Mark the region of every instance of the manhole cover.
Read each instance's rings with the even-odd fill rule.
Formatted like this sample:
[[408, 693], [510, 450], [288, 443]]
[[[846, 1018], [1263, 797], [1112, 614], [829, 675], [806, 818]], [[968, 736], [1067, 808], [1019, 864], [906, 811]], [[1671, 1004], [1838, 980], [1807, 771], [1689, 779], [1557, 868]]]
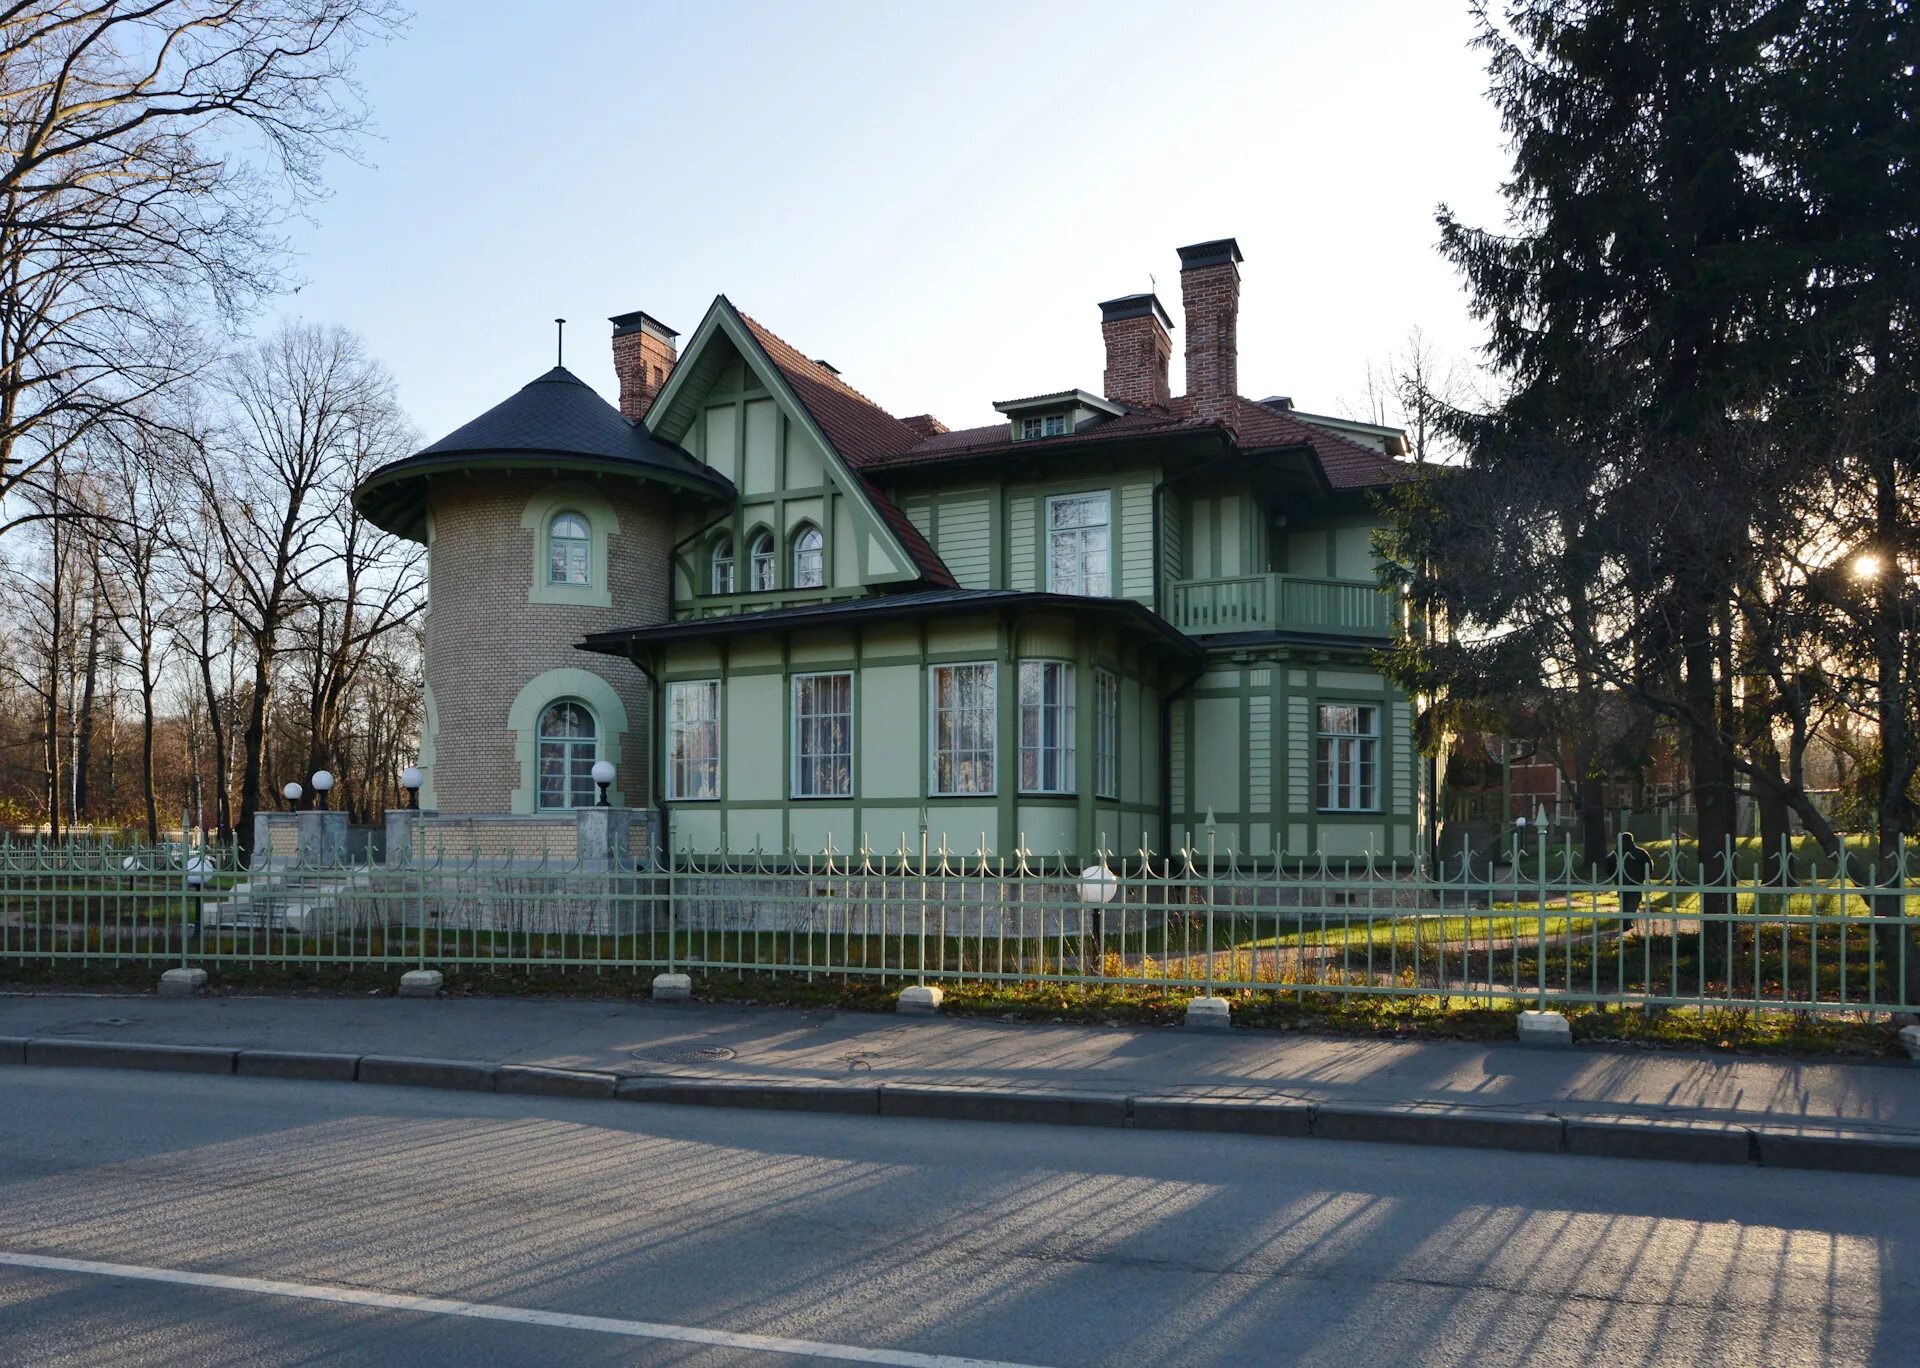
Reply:
[[628, 1051], [632, 1057], [648, 1062], [689, 1064], [727, 1061], [736, 1058], [736, 1051], [723, 1045], [675, 1048], [638, 1048]]

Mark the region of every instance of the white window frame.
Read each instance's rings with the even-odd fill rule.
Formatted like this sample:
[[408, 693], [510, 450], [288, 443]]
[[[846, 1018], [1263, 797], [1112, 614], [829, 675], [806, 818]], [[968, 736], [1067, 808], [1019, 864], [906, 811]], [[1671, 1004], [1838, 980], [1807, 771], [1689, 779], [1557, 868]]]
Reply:
[[[1069, 795], [1076, 793], [1077, 675], [1072, 661], [1023, 658], [1018, 666], [1019, 790], [1022, 794]], [[1059, 680], [1053, 703], [1046, 702], [1046, 678], [1051, 674]], [[1037, 702], [1029, 703], [1028, 678], [1039, 680]]]
[[[1381, 769], [1381, 704], [1371, 701], [1328, 699], [1315, 702], [1315, 802], [1319, 813], [1380, 813]], [[1338, 709], [1351, 709], [1362, 715], [1359, 730], [1330, 730], [1328, 712]]]
[[[592, 587], [593, 535], [591, 520], [577, 510], [569, 508], [557, 511], [547, 520], [547, 583], [573, 588]], [[560, 524], [569, 520], [578, 525], [580, 532], [559, 532]], [[564, 563], [557, 563], [555, 554], [564, 548]]]
[[[1092, 490], [1083, 492], [1050, 496], [1045, 503], [1045, 524], [1042, 542], [1048, 592], [1089, 597], [1111, 597], [1113, 580], [1112, 495], [1111, 490]], [[1063, 504], [1096, 502], [1101, 506], [1103, 517], [1100, 523], [1085, 523], [1063, 528], [1054, 527], [1055, 510]], [[1073, 545], [1073, 575], [1070, 582], [1063, 583], [1058, 575], [1059, 557], [1056, 553], [1056, 542], [1069, 538]], [[1097, 550], [1089, 549], [1092, 542], [1100, 543]]]
[[[720, 707], [721, 681], [717, 679], [672, 681], [666, 685], [667, 776], [667, 797], [673, 801], [718, 801], [721, 796], [722, 737]], [[707, 732], [706, 754], [691, 759], [682, 738], [694, 734], [696, 729]], [[696, 768], [705, 784], [695, 782]]]
[[1065, 435], [1067, 431], [1066, 415], [1061, 413], [1022, 417], [1020, 436], [1021, 440], [1032, 440], [1049, 437]]
[[749, 571], [748, 592], [768, 592], [777, 588], [777, 546], [771, 530], [762, 528], [750, 535], [747, 545]]
[[736, 573], [735, 544], [732, 536], [728, 534], [715, 540], [710, 553], [709, 568], [709, 591], [716, 595], [731, 595], [736, 591]]
[[[851, 799], [854, 793], [855, 731], [857, 716], [854, 675], [852, 671], [819, 671], [791, 676], [789, 707], [790, 750], [790, 797], [794, 799]], [[803, 719], [800, 705], [804, 682], [827, 679], [846, 680], [846, 711], [842, 713], [818, 713], [814, 724], [836, 718], [844, 720], [845, 751], [822, 751], [817, 753], [815, 764], [844, 758], [844, 787], [836, 789], [807, 788], [805, 784], [808, 756], [804, 749], [807, 721]]]
[[1096, 668], [1094, 676], [1095, 727], [1094, 732], [1095, 758], [1095, 797], [1117, 801], [1119, 796], [1118, 757], [1120, 706], [1119, 678], [1114, 672], [1103, 668]]
[[[936, 664], [928, 667], [929, 796], [942, 797], [991, 796], [997, 794], [998, 671], [993, 660]], [[985, 685], [976, 695], [976, 705], [969, 720], [962, 710], [942, 706], [941, 677], [962, 672], [984, 672]], [[941, 782], [942, 758], [949, 758], [951, 775], [957, 777], [963, 764], [970, 760], [974, 763], [972, 787]], [[983, 735], [985, 745], [957, 746], [948, 743], [959, 734], [960, 723], [969, 721], [976, 740]], [[977, 706], [978, 699], [984, 699], [984, 709]]]
[[[791, 588], [819, 588], [825, 586], [825, 548], [824, 535], [818, 527], [810, 523], [801, 525], [794, 534], [791, 552]], [[803, 574], [803, 560], [810, 570]]]
[[[597, 787], [592, 780], [592, 769], [599, 757], [603, 726], [598, 714], [583, 700], [576, 697], [562, 697], [549, 700], [536, 714], [534, 727], [535, 781], [535, 803], [537, 811], [568, 811], [595, 805], [597, 801]], [[563, 705], [580, 708], [593, 729], [590, 738], [549, 736], [544, 723], [554, 709]], [[548, 744], [562, 747], [559, 758], [564, 768], [561, 778], [563, 802], [549, 802], [546, 769]]]

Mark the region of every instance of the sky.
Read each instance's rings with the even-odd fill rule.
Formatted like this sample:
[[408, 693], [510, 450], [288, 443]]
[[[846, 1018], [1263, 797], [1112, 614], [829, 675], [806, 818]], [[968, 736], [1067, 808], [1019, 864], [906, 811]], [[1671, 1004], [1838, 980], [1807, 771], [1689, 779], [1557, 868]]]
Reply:
[[358, 71], [379, 128], [361, 160], [329, 168], [330, 195], [294, 233], [302, 288], [271, 313], [353, 328], [396, 375], [403, 403], [429, 441], [492, 406], [554, 363], [554, 317], [567, 317], [566, 365], [613, 399], [609, 315], [641, 308], [689, 336], [719, 292], [896, 415], [931, 412], [954, 428], [996, 421], [992, 401], [1102, 382], [1098, 301], [1155, 286], [1174, 319], [1174, 391], [1182, 368], [1177, 246], [1234, 235], [1244, 254], [1238, 364], [1244, 394], [1290, 394], [1302, 409], [1359, 414], [1366, 374], [1420, 326], [1439, 355], [1469, 359], [1480, 337], [1453, 271], [1435, 252], [1434, 208], [1444, 200], [1471, 221], [1497, 225], [1506, 155], [1464, 2], [1436, 0], [1203, 0], [1192, 3], [643, 3], [420, 1], [406, 35], [365, 54]]

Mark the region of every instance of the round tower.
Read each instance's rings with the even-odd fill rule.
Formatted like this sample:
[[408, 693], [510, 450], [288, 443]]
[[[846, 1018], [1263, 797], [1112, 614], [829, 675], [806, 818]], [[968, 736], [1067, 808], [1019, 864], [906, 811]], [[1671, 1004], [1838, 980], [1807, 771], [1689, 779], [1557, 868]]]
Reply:
[[617, 767], [609, 802], [637, 808], [653, 802], [652, 701], [645, 676], [625, 661], [575, 649], [588, 633], [662, 622], [668, 618], [675, 511], [688, 503], [718, 507], [732, 497], [726, 480], [629, 420], [565, 368], [556, 366], [492, 409], [430, 446], [369, 476], [355, 491], [356, 507], [370, 522], [428, 547], [421, 807], [446, 813], [525, 813], [592, 805], [598, 798], [590, 775], [597, 760]]

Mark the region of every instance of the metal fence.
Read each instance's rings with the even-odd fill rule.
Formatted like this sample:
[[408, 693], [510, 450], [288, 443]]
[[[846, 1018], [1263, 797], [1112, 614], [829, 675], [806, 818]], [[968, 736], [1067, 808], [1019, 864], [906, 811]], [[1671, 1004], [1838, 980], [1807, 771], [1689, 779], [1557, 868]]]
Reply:
[[0, 971], [53, 965], [464, 968], [530, 973], [659, 972], [1055, 984], [1291, 998], [1356, 995], [1480, 1002], [1706, 1005], [1854, 1013], [1916, 1010], [1920, 1003], [1915, 937], [1920, 890], [1909, 890], [1907, 853], [1882, 873], [1865, 851], [1839, 867], [1794, 849], [1785, 882], [1766, 882], [1751, 846], [1727, 851], [1728, 881], [1701, 882], [1689, 847], [1660, 847], [1637, 883], [1579, 864], [1571, 846], [1459, 861], [1445, 872], [1359, 860], [1267, 860], [1256, 864], [1215, 849], [1105, 856], [1087, 868], [1024, 854], [963, 856], [938, 847], [787, 857], [680, 854], [661, 864], [501, 857], [497, 851], [400, 854], [397, 862], [246, 862], [236, 849], [192, 844], [0, 843]]

